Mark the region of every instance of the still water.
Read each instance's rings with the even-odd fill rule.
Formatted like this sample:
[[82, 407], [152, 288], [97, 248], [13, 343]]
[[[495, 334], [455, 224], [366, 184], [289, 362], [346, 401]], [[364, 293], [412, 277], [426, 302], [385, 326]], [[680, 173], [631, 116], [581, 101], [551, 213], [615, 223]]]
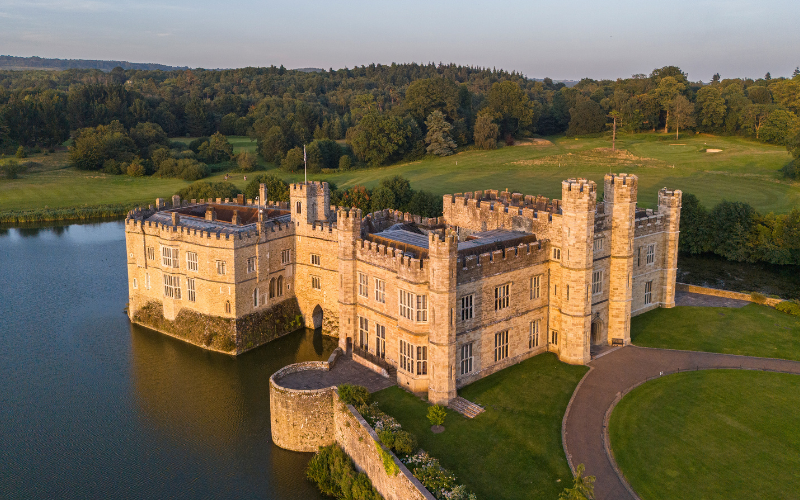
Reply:
[[124, 234], [122, 221], [35, 229], [0, 229], [0, 499], [101, 498], [164, 498], [319, 499], [319, 492], [304, 478], [304, 468], [311, 455], [280, 450], [270, 440], [268, 379], [278, 368], [297, 361], [326, 359], [336, 343], [311, 331], [297, 332], [237, 358], [208, 352], [131, 324], [123, 311], [127, 300]]

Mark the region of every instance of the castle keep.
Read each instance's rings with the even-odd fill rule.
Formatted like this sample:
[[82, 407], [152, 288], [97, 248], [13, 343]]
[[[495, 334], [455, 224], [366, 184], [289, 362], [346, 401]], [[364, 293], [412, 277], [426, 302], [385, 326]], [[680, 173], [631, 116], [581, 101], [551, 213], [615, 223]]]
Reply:
[[539, 353], [551, 350], [567, 363], [587, 364], [591, 346], [630, 343], [630, 317], [654, 308], [674, 306], [681, 191], [659, 190], [657, 211], [637, 209], [637, 176], [622, 174], [605, 175], [602, 201], [592, 180], [576, 179], [563, 180], [561, 200], [490, 190], [444, 196], [443, 217], [430, 219], [388, 210], [365, 215], [359, 210], [331, 206], [328, 183], [310, 182], [290, 185], [290, 203], [269, 203], [263, 184], [258, 200], [181, 200], [176, 195], [168, 207], [161, 198], [150, 208], [131, 212], [126, 220], [130, 303], [131, 320], [207, 347], [238, 354], [305, 324], [338, 338], [341, 347], [395, 369], [398, 383], [416, 392], [427, 392], [431, 402], [446, 403], [455, 396], [457, 388]]

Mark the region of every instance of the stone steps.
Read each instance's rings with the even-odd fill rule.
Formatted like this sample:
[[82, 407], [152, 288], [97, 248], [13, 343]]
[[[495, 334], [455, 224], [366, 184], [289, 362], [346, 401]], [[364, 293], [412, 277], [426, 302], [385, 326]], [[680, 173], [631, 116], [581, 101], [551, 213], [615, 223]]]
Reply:
[[470, 419], [485, 411], [484, 408], [461, 397], [457, 397], [450, 401], [449, 408], [459, 412], [466, 417]]

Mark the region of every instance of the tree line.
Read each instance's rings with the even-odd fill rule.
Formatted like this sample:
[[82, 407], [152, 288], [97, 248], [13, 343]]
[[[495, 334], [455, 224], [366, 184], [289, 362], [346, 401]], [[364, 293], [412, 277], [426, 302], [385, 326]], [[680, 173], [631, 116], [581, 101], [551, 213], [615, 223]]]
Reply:
[[246, 135], [258, 140], [258, 152], [265, 160], [296, 169], [298, 148], [316, 141], [346, 142], [348, 148], [338, 150], [320, 142], [319, 168], [338, 168], [341, 157], [348, 167], [355, 164], [379, 165], [429, 154], [446, 155], [460, 147], [495, 148], [499, 142], [531, 135], [602, 133], [612, 120], [624, 131], [660, 130], [678, 133], [683, 130], [747, 136], [768, 143], [789, 144], [800, 132], [800, 70], [790, 78], [722, 78], [716, 73], [708, 83], [690, 81], [680, 67], [668, 66], [617, 80], [584, 79], [571, 88], [547, 78], [539, 82], [514, 72], [457, 65], [374, 64], [367, 66], [315, 72], [291, 71], [282, 67], [203, 70], [154, 71], [116, 68], [108, 74], [98, 70], [32, 71], [0, 71], [0, 148], [11, 153], [19, 146], [50, 146], [62, 143], [80, 129], [108, 125], [116, 121], [129, 130], [141, 123], [157, 124], [167, 136]]
[[742, 262], [762, 262], [784, 265], [788, 264], [800, 265], [800, 209], [796, 208], [786, 214], [760, 214], [748, 203], [724, 201], [709, 209], [700, 204], [696, 196], [686, 193], [682, 199], [679, 246], [679, 250], [690, 254], [713, 253], [730, 260]]

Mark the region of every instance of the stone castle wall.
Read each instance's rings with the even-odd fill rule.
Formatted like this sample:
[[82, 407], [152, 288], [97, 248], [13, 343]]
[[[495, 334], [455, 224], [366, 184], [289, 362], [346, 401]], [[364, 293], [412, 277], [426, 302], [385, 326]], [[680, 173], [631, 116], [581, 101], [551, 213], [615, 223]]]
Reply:
[[339, 399], [336, 387], [308, 390], [289, 389], [281, 386], [281, 377], [298, 371], [315, 370], [329, 370], [328, 362], [305, 362], [290, 365], [274, 373], [270, 379], [270, 411], [272, 439], [275, 444], [283, 448], [295, 451], [316, 452], [320, 447], [336, 443], [350, 456], [358, 469], [367, 475], [375, 488], [386, 500], [434, 500], [434, 498], [391, 451], [384, 450], [400, 471], [393, 477], [386, 472], [383, 462], [380, 441], [376, 433], [352, 406], [343, 404]]

